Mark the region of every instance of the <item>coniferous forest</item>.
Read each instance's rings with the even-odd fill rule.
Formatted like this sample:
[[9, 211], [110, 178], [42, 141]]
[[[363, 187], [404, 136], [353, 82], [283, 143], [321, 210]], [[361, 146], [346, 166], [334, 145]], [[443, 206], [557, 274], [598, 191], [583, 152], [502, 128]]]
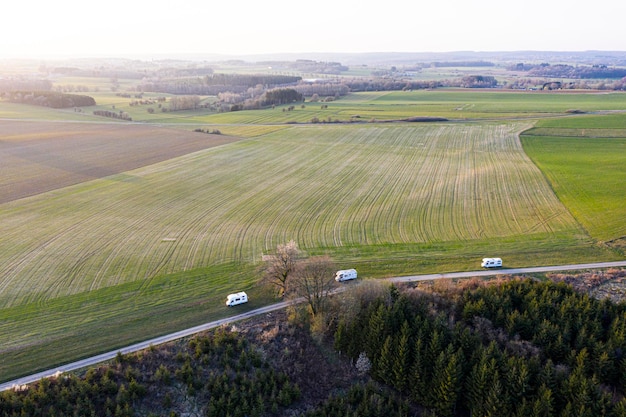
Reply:
[[352, 323], [340, 323], [335, 336], [335, 347], [356, 361], [364, 352], [371, 363], [371, 375], [375, 378], [440, 416], [626, 416], [626, 401], [622, 398], [626, 381], [626, 305], [600, 301], [578, 293], [564, 283], [540, 283], [529, 280], [514, 280], [498, 286], [487, 286], [459, 294], [457, 300], [428, 298], [421, 296], [410, 297], [393, 290], [392, 302], [386, 304], [381, 300], [365, 305]]
[[283, 416], [518, 416], [626, 416], [626, 304], [592, 298], [563, 283], [513, 278], [490, 283], [482, 282], [439, 291], [379, 284], [375, 292], [366, 290], [331, 298], [321, 325], [302, 313], [284, 313], [279, 325], [275, 316], [261, 328], [243, 323], [133, 355], [119, 355], [114, 362], [78, 375], [45, 380], [25, 389], [3, 392], [0, 396], [0, 416]]

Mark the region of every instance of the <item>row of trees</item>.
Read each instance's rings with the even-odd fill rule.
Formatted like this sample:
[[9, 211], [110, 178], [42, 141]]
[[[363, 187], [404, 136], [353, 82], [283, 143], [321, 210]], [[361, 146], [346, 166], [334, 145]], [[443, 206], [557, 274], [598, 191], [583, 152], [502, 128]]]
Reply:
[[307, 97], [319, 97], [329, 97], [333, 97], [333, 98], [347, 95], [350, 91], [350, 87], [344, 83], [336, 82], [328, 82], [326, 83], [317, 82], [313, 83], [300, 83], [294, 87], [295, 90]]
[[[282, 63], [274, 63], [278, 66], [284, 65], [291, 69], [293, 69], [305, 73], [328, 74], [334, 74], [336, 75], [349, 70], [348, 67], [338, 62], [333, 62], [317, 61], [305, 59], [299, 59], [294, 62]], [[274, 64], [270, 63], [268, 64], [272, 65]]]
[[528, 71], [529, 76], [556, 78], [583, 79], [620, 79], [626, 77], [626, 68], [609, 67], [605, 65], [581, 66], [575, 66], [564, 64], [557, 64], [555, 65], [545, 64], [529, 66], [523, 66], [523, 70]]
[[180, 96], [174, 96], [169, 99], [169, 110], [172, 111], [190, 110], [195, 109], [199, 107], [202, 100], [199, 96], [195, 95], [182, 95]]
[[230, 111], [234, 111], [258, 109], [266, 107], [304, 101], [304, 96], [292, 88], [278, 88], [265, 91], [265, 90], [259, 86], [254, 89], [248, 89], [247, 93], [238, 95], [231, 93], [222, 94], [218, 96], [222, 101], [227, 100], [233, 103], [230, 107]]
[[234, 74], [217, 73], [200, 77], [183, 78], [165, 79], [156, 79], [146, 80], [137, 87], [138, 91], [178, 94], [217, 95], [220, 93], [229, 92], [241, 93], [260, 84], [265, 88], [274, 88], [280, 86], [294, 85], [301, 80], [302, 77], [282, 75], [256, 75]]
[[132, 121], [132, 117], [126, 112], [120, 110], [119, 112], [112, 111], [106, 110], [94, 110], [93, 113], [94, 115], [111, 118], [129, 121]]
[[198, 128], [193, 130], [195, 132], [209, 134], [221, 135], [221, 131], [218, 129], [206, 129]]
[[303, 94], [299, 92], [292, 88], [279, 88], [266, 91], [262, 97], [261, 101], [261, 105], [266, 106], [279, 105], [297, 102], [302, 102], [304, 98]]
[[335, 333], [335, 347], [354, 361], [366, 359], [370, 363], [372, 376], [440, 416], [609, 416], [626, 416], [626, 400], [621, 400], [626, 382], [626, 339], [626, 306], [599, 301], [575, 293], [570, 287], [560, 284], [514, 281], [506, 285], [467, 292], [457, 301], [421, 296], [400, 295], [393, 289], [390, 297], [365, 304], [354, 320], [342, 320]]
[[355, 79], [344, 80], [344, 84], [353, 92], [368, 91], [401, 91], [421, 89], [430, 89], [449, 86], [446, 82], [436, 80], [428, 81], [415, 81], [400, 79], [394, 79], [376, 78], [371, 80], [355, 78]]
[[492, 76], [488, 76], [475, 75], [471, 76], [466, 76], [461, 79], [460, 86], [464, 88], [493, 88], [498, 85], [498, 81]]
[[88, 106], [92, 106], [96, 104], [95, 99], [89, 96], [63, 93], [51, 91], [12, 91], [8, 92], [5, 92], [2, 96], [9, 101], [18, 103], [56, 108], [67, 108]]

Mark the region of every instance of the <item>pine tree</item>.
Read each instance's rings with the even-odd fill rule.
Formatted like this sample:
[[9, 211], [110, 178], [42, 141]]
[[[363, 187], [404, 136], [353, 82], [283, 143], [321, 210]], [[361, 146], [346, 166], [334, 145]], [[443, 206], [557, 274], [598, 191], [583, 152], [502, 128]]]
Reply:
[[556, 370], [554, 365], [551, 359], [548, 359], [543, 367], [543, 368], [538, 377], [539, 383], [545, 385], [550, 391], [554, 393], [556, 389], [557, 385], [557, 381]]
[[430, 334], [430, 339], [424, 353], [424, 374], [429, 380], [433, 374], [433, 368], [436, 361], [439, 355], [443, 350], [443, 336], [439, 330], [435, 330]]
[[358, 352], [354, 352], [351, 346], [350, 347], [351, 342], [354, 338], [349, 336], [351, 336], [345, 321], [342, 320], [338, 325], [334, 335], [334, 349], [339, 352], [348, 356], [348, 357], [355, 358], [355, 355], [358, 355]]
[[615, 417], [626, 417], [626, 398], [623, 398], [617, 402], [614, 407], [613, 413]]
[[414, 344], [411, 370], [409, 376], [409, 381], [410, 387], [409, 392], [412, 399], [417, 403], [422, 404], [424, 400], [425, 394], [426, 379], [424, 373], [423, 343], [421, 338], [418, 337]]
[[484, 404], [484, 417], [497, 417], [509, 415], [507, 405], [503, 395], [503, 389], [498, 370], [493, 375], [491, 386], [487, 391]]
[[534, 402], [531, 417], [554, 417], [553, 395], [552, 391], [544, 384], [542, 384], [539, 389], [536, 398]]
[[511, 409], [520, 404], [523, 398], [525, 398], [527, 392], [530, 388], [530, 373], [525, 359], [518, 357], [510, 357], [507, 361], [507, 371], [505, 376], [507, 397], [509, 400], [509, 405]]
[[471, 416], [476, 417], [483, 416], [485, 407], [485, 394], [488, 388], [490, 376], [485, 354], [484, 355], [484, 350], [481, 350], [480, 358], [473, 366], [465, 382], [465, 394], [467, 398], [467, 403]]
[[615, 371], [613, 362], [610, 358], [608, 353], [604, 350], [597, 358], [594, 370], [595, 374], [599, 380], [603, 382], [612, 384], [616, 383], [615, 378]]
[[461, 381], [462, 371], [461, 364], [462, 362], [460, 350], [454, 353], [450, 344], [447, 349], [441, 352], [437, 359], [435, 366], [435, 372], [433, 376], [431, 396], [432, 396], [432, 405], [439, 416], [453, 416], [461, 386]]
[[592, 381], [587, 378], [584, 374], [584, 370], [583, 366], [579, 366], [572, 371], [568, 378], [564, 381], [563, 392], [565, 396], [571, 405], [573, 410], [577, 413], [585, 411], [587, 414], [592, 409], [593, 399], [592, 397], [594, 388]]
[[407, 388], [408, 380], [409, 359], [411, 355], [410, 348], [410, 327], [408, 321], [405, 321], [402, 326], [399, 338], [396, 347], [396, 352], [393, 365], [394, 386], [401, 392]]
[[381, 303], [373, 313], [370, 318], [367, 329], [366, 350], [367, 356], [371, 359], [374, 370], [377, 366], [377, 361], [380, 355], [380, 351], [387, 335], [386, 332], [386, 317], [387, 313], [385, 305]]
[[387, 336], [379, 353], [379, 358], [376, 362], [376, 366], [372, 368], [374, 375], [379, 377], [385, 383], [393, 386], [394, 378], [393, 370], [395, 351], [394, 344], [392, 336]]

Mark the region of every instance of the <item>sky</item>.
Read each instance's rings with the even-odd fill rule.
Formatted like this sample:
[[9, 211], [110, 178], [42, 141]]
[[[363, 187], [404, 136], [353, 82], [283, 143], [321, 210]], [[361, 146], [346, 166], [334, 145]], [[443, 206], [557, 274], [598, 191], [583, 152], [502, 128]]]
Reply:
[[321, 0], [307, 1], [285, 0], [193, 0], [179, 1], [109, 0], [102, 2], [87, 2], [83, 0], [20, 0], [3, 5], [3, 18], [0, 24], [0, 58], [133, 57], [141, 57], [190, 54], [224, 54], [228, 55], [321, 52], [357, 53], [362, 52], [426, 52], [535, 50], [542, 51], [626, 50], [626, 30], [624, 23], [626, 4], [623, 0], [599, 0], [581, 3], [568, 0], [526, 0], [522, 2], [504, 2], [496, 0], [433, 0], [429, 2], [413, 0], [393, 0], [384, 2], [345, 0]]

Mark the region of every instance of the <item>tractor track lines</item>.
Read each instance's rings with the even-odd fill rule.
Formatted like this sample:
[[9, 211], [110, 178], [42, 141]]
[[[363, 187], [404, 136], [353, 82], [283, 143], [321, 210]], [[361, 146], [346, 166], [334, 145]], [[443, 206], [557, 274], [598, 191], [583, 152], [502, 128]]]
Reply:
[[[142, 292], [155, 276], [227, 262], [255, 263], [277, 244], [293, 239], [305, 250], [355, 245], [380, 245], [425, 242], [466, 241], [532, 233], [553, 233], [578, 228], [539, 172], [523, 152], [517, 134], [527, 122], [479, 124], [467, 123], [397, 126], [299, 126], [295, 132], [287, 128], [258, 138], [207, 150], [115, 176], [53, 192], [46, 199], [37, 197], [0, 206], [4, 220], [0, 230], [12, 243], [0, 242], [0, 305], [7, 306], [140, 280]], [[32, 232], [24, 233], [26, 223]]]

